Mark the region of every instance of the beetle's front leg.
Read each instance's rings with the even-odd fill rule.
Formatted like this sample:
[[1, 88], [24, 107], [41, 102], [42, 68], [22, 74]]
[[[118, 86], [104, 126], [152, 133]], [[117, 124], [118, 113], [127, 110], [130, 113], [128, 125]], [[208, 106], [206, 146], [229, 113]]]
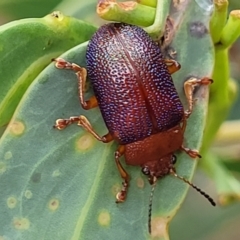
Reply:
[[52, 59], [52, 61], [55, 61], [55, 66], [60, 69], [69, 69], [75, 71], [77, 76], [78, 81], [79, 97], [80, 102], [82, 107], [86, 110], [99, 106], [95, 96], [92, 96], [89, 100], [85, 101], [84, 98], [84, 91], [86, 83], [87, 74], [87, 70], [74, 63], [67, 62], [67, 61], [61, 58], [55, 58], [57, 59]]
[[103, 136], [102, 137], [97, 134], [88, 120], [85, 116], [81, 115], [80, 116], [72, 117], [71, 117], [68, 119], [60, 119], [56, 120], [56, 124], [53, 126], [59, 130], [61, 130], [65, 128], [69, 125], [75, 123], [77, 123], [77, 125], [82, 127], [87, 131], [93, 135], [96, 139], [105, 143], [112, 141], [113, 139], [112, 135], [109, 133]]
[[207, 77], [205, 77], [201, 79], [198, 79], [193, 77], [184, 82], [184, 89], [185, 93], [188, 103], [188, 108], [185, 112], [185, 117], [187, 117], [188, 118], [192, 112], [193, 108], [193, 92], [195, 87], [201, 85], [208, 85], [214, 82], [213, 81], [213, 80]]
[[124, 181], [122, 184], [122, 188], [120, 192], [117, 193], [116, 198], [116, 203], [124, 202], [126, 200], [128, 188], [129, 186], [130, 177], [129, 175], [124, 168], [123, 168], [119, 158], [123, 155], [125, 151], [125, 147], [124, 145], [120, 145], [115, 153], [115, 161], [118, 168], [118, 170], [120, 174]]

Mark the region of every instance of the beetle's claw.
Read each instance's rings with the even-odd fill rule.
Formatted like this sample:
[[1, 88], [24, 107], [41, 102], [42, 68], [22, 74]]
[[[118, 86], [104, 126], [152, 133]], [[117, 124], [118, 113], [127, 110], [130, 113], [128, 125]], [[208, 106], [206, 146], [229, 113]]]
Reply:
[[58, 129], [59, 130], [63, 130], [61, 129], [67, 128], [65, 127], [69, 124], [68, 123], [66, 120], [62, 119], [58, 119], [57, 121], [56, 119], [56, 124], [52, 127]]
[[126, 199], [127, 192], [123, 190], [122, 190], [116, 194], [116, 203], [121, 203], [125, 201]]
[[61, 58], [54, 58], [51, 60], [55, 62], [55, 64], [56, 68], [61, 69], [72, 69], [72, 64]]
[[123, 182], [122, 185], [122, 190], [116, 194], [116, 203], [121, 203], [125, 201], [127, 196], [127, 192], [128, 186], [129, 186], [127, 182]]

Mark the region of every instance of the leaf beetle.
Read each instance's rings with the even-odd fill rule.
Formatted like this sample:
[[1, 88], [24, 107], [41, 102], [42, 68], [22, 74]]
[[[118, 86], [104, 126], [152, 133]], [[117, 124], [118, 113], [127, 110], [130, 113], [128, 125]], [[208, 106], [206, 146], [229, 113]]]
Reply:
[[[103, 136], [99, 136], [85, 116], [75, 116], [68, 119], [58, 119], [54, 127], [61, 130], [74, 122], [89, 132], [98, 140], [107, 143], [114, 140], [118, 142], [119, 146], [115, 153], [115, 161], [119, 172], [123, 180], [121, 191], [116, 196], [116, 202], [124, 202], [126, 198], [130, 180], [130, 176], [120, 163], [120, 157], [124, 155], [127, 165], [141, 166], [143, 174], [147, 176], [152, 188], [151, 197], [153, 192], [157, 179], [170, 174], [183, 180], [202, 194], [214, 205], [216, 205], [212, 198], [187, 180], [177, 175], [174, 166], [176, 159], [174, 153], [178, 150], [185, 151], [191, 158], [201, 157], [197, 150], [186, 148], [183, 144], [186, 125], [193, 108], [193, 91], [195, 86], [212, 84], [212, 80], [207, 77], [201, 79], [191, 78], [185, 82], [184, 89], [188, 104], [188, 109], [184, 110], [170, 75], [180, 69], [180, 64], [174, 60], [164, 59], [159, 47], [142, 28], [124, 23], [111, 23], [101, 26], [89, 42], [86, 54], [87, 69], [59, 58], [53, 59], [57, 68], [70, 69], [76, 72], [79, 84], [79, 96], [82, 107], [87, 110], [99, 106], [103, 118], [109, 132]], [[87, 74], [92, 84], [95, 95], [88, 100], [84, 100], [84, 90]], [[152, 198], [150, 198], [149, 213], [149, 232], [151, 232], [151, 206]]]

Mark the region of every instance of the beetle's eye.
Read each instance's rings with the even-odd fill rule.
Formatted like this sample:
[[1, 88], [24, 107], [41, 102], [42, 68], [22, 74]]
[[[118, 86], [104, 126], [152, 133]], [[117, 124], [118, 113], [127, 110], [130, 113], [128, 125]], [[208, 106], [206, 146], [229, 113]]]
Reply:
[[150, 175], [150, 171], [148, 167], [146, 166], [145, 165], [142, 169], [142, 173], [145, 175]]
[[177, 157], [174, 155], [173, 154], [171, 160], [172, 164], [175, 164], [177, 161]]

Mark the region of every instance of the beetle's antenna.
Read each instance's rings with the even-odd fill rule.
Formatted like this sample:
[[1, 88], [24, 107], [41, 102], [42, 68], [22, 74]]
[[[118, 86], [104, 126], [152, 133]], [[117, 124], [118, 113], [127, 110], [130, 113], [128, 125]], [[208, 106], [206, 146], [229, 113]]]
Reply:
[[172, 168], [170, 171], [170, 173], [173, 175], [186, 183], [192, 187], [196, 190], [202, 195], [214, 206], [216, 206], [216, 204], [214, 200], [206, 193], [192, 183], [190, 182], [186, 179], [185, 178], [178, 175], [177, 174]]
[[151, 191], [149, 201], [149, 208], [148, 223], [148, 229], [150, 235], [151, 233], [151, 225], [152, 209], [152, 204], [154, 192], [156, 184], [157, 178], [155, 177], [153, 177], [153, 182]]

